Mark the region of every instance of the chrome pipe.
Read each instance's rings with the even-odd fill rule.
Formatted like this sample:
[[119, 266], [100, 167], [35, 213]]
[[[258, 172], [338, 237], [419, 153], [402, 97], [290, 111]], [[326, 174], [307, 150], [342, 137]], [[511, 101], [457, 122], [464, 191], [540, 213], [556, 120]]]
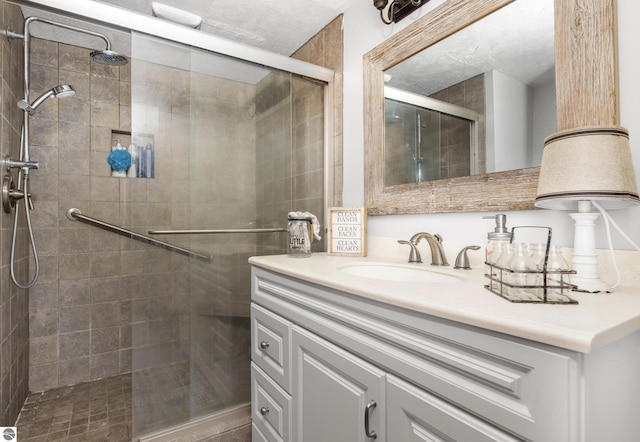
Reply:
[[26, 161], [14, 160], [8, 157], [0, 161], [0, 162], [7, 170], [14, 169], [39, 169], [39, 162], [30, 160]]
[[207, 229], [197, 230], [199, 229], [191, 230], [149, 230], [147, 234], [154, 235], [177, 235], [200, 234], [224, 234], [247, 233], [259, 233], [282, 232], [286, 232], [288, 229], [280, 228], [256, 228], [254, 229]]
[[8, 31], [6, 36], [14, 38], [18, 37], [24, 38], [28, 33], [28, 27], [30, 23], [36, 21], [44, 23], [66, 29], [94, 36], [101, 38], [105, 42], [107, 50], [111, 50], [111, 42], [104, 34], [86, 29], [71, 25], [34, 16], [30, 16], [25, 21], [25, 34], [21, 36], [20, 34], [13, 33], [10, 36]]
[[79, 221], [129, 238], [138, 241], [142, 242], [184, 255], [190, 257], [194, 257], [206, 262], [211, 262], [213, 259], [211, 255], [200, 253], [155, 239], [127, 229], [93, 218], [82, 214], [80, 210], [76, 208], [72, 208], [67, 211], [67, 218], [71, 220]]

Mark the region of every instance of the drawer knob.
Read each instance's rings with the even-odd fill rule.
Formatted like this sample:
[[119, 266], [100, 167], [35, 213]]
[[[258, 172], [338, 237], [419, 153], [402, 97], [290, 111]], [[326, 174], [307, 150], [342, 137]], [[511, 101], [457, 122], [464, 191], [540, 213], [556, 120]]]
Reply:
[[260, 412], [263, 416], [267, 414], [270, 411], [268, 407], [264, 407], [264, 406], [260, 408]]
[[263, 349], [267, 349], [270, 345], [269, 341], [261, 341], [259, 345], [260, 349], [265, 350]]

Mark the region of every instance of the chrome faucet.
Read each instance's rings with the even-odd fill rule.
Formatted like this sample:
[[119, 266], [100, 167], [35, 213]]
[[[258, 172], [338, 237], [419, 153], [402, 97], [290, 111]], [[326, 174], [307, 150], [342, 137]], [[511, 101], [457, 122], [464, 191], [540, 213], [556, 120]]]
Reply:
[[431, 265], [438, 266], [448, 266], [448, 264], [442, 243], [442, 238], [439, 234], [432, 235], [425, 232], [421, 232], [414, 235], [413, 236], [410, 241], [418, 245], [421, 240], [426, 239], [429, 245], [431, 251], [432, 259]]

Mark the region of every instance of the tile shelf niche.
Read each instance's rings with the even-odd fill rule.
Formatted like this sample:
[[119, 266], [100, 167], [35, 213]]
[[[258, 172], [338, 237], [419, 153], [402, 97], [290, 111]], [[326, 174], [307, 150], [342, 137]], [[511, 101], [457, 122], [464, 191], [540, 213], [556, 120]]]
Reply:
[[132, 157], [132, 164], [129, 169], [121, 174], [111, 174], [115, 177], [142, 178], [155, 178], [155, 146], [153, 134], [140, 133], [115, 129], [111, 129], [111, 147], [112, 151], [118, 144], [124, 149], [128, 150]]

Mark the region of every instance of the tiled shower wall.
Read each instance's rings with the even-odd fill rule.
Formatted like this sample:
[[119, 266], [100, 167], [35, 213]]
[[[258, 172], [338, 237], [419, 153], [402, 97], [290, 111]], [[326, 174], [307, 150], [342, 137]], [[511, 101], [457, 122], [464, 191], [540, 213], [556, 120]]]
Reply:
[[343, 170], [343, 62], [343, 17], [341, 14], [293, 54], [291, 57], [333, 70], [335, 72], [334, 85], [333, 105], [331, 118], [333, 127], [333, 150], [332, 154], [333, 166], [333, 206], [342, 206]]
[[111, 177], [106, 159], [111, 143], [111, 129], [130, 129], [130, 67], [108, 67], [90, 62], [88, 49], [33, 38], [31, 48], [31, 89], [34, 96], [58, 84], [70, 84], [77, 90], [74, 98], [50, 99], [41, 106], [31, 120], [32, 157], [40, 161], [40, 169], [31, 177], [36, 209], [32, 215], [41, 262], [41, 276], [30, 292], [30, 391], [39, 391], [131, 371], [131, 320], [133, 295], [124, 287], [129, 286], [126, 275], [137, 273], [126, 262], [133, 252], [114, 235], [67, 219], [66, 212], [73, 207], [80, 209], [83, 213], [119, 225], [127, 215], [127, 206], [120, 203], [121, 195], [128, 196], [129, 188], [124, 181]]
[[[28, 290], [20, 289], [11, 282], [10, 273], [10, 254], [13, 216], [0, 210], [0, 407], [0, 426], [12, 426], [15, 422], [28, 392], [29, 334], [29, 310]], [[0, 58], [2, 65], [0, 71], [1, 103], [0, 111], [1, 155], [9, 155], [13, 158], [19, 158], [20, 133], [22, 113], [16, 105], [17, 101], [23, 97], [23, 67], [22, 44], [19, 40], [11, 41], [1, 37], [0, 42]], [[21, 213], [17, 242], [15, 270], [20, 283], [27, 284], [29, 277], [28, 246], [23, 213]], [[0, 29], [10, 29], [22, 33], [24, 19], [18, 7], [1, 0], [0, 5]], [[17, 172], [11, 174], [17, 180]], [[3, 169], [2, 176], [6, 175]]]

